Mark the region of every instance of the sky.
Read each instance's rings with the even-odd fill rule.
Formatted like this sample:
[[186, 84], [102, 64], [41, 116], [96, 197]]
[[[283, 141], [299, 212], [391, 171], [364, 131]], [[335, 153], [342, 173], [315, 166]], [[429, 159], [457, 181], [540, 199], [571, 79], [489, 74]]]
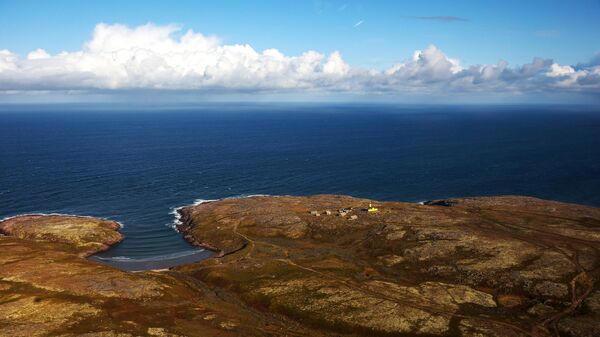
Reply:
[[127, 99], [141, 94], [171, 98], [217, 99], [350, 100], [417, 102], [469, 102], [473, 101], [524, 102], [600, 102], [600, 1], [312, 1], [148, 1], [65, 1], [0, 0], [0, 101], [41, 99], [50, 100]]

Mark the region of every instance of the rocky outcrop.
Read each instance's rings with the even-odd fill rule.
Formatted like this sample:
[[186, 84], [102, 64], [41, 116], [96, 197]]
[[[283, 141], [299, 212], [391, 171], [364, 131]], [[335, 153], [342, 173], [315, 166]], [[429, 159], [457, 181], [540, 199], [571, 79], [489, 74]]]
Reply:
[[[182, 233], [188, 241], [218, 251], [217, 257], [161, 272], [128, 273], [83, 258], [120, 240], [117, 224], [102, 219], [54, 216], [17, 217], [0, 223], [0, 260], [0, 336], [296, 336], [597, 336], [600, 331], [600, 209], [514, 196], [436, 200], [423, 205], [394, 202], [379, 202], [342, 196], [323, 195], [308, 197], [255, 197], [215, 201], [182, 209]], [[378, 212], [367, 212], [369, 202], [378, 208]]]
[[0, 222], [0, 232], [16, 238], [39, 241], [46, 241], [66, 244], [66, 246], [76, 251], [82, 256], [88, 256], [97, 252], [106, 250], [111, 246], [123, 240], [123, 236], [118, 231], [120, 225], [116, 222], [108, 220], [89, 217], [77, 216], [55, 215], [26, 215], [22, 216], [10, 218]]
[[[593, 336], [598, 330], [598, 310], [588, 309], [598, 289], [600, 242], [600, 209], [514, 196], [439, 200], [422, 205], [393, 202], [377, 202], [349, 197], [324, 195], [309, 197], [258, 197], [222, 200], [183, 209], [185, 231], [195, 240], [220, 249], [223, 257], [177, 268], [202, 282], [234, 294], [249, 306], [259, 308], [264, 312], [280, 314], [322, 331], [371, 335], [547, 336], [552, 335]], [[352, 209], [355, 220], [336, 212], [324, 212], [338, 209]], [[379, 212], [367, 212], [368, 203], [375, 203]]]
[[102, 250], [123, 237], [116, 231], [119, 227], [116, 223], [102, 219], [65, 216], [26, 216], [9, 219], [0, 223], [0, 228], [5, 235], [0, 235], [0, 336], [215, 336], [264, 335], [279, 336], [293, 330], [319, 336], [318, 332], [303, 327], [294, 322], [262, 316], [233, 298], [222, 298], [220, 293], [179, 273], [165, 272], [130, 273], [83, 258], [91, 253]]

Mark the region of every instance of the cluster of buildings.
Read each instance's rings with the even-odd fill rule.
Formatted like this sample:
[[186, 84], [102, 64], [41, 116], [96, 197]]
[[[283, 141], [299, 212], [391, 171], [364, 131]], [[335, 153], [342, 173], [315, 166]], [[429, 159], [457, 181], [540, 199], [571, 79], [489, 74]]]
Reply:
[[[342, 208], [338, 210], [337, 211], [337, 216], [344, 217], [345, 217], [355, 209], [353, 208]], [[333, 214], [334, 213], [330, 210], [326, 210], [322, 212], [320, 212], [316, 210], [311, 210], [310, 214], [317, 217], [323, 215], [329, 216]], [[375, 207], [370, 204], [369, 203], [369, 208], [365, 209], [369, 213], [374, 213], [378, 212], [378, 208]], [[359, 217], [355, 214], [353, 214], [348, 217], [351, 220], [355, 220]]]

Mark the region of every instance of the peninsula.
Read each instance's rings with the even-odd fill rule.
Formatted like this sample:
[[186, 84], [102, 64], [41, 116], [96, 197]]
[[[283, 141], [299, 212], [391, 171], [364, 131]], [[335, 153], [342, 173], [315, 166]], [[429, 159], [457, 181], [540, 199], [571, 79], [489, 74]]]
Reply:
[[310, 197], [266, 196], [221, 200], [182, 208], [180, 231], [188, 242], [215, 251], [212, 258], [162, 271], [126, 272], [86, 258], [122, 240], [118, 224], [108, 220], [85, 217], [30, 215], [0, 221], [0, 336], [534, 336], [600, 336], [600, 209], [527, 197], [509, 196], [447, 199], [422, 203], [382, 202], [337, 195], [319, 195]]

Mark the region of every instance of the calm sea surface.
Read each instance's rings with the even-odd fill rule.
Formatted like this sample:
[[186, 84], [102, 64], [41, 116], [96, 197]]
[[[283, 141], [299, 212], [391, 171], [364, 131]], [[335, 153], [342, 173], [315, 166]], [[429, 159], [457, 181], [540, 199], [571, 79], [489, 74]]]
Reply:
[[200, 200], [255, 194], [292, 195], [331, 193], [385, 200], [417, 201], [458, 196], [518, 194], [600, 206], [600, 111], [582, 107], [487, 107], [483, 106], [453, 107], [349, 105], [279, 105], [218, 105], [200, 108], [130, 109], [81, 106], [0, 107], [0, 218], [25, 213], [66, 213], [106, 217], [123, 223], [126, 240], [102, 255], [108, 257], [148, 258], [189, 253], [191, 249], [170, 226], [174, 223], [173, 209]]

